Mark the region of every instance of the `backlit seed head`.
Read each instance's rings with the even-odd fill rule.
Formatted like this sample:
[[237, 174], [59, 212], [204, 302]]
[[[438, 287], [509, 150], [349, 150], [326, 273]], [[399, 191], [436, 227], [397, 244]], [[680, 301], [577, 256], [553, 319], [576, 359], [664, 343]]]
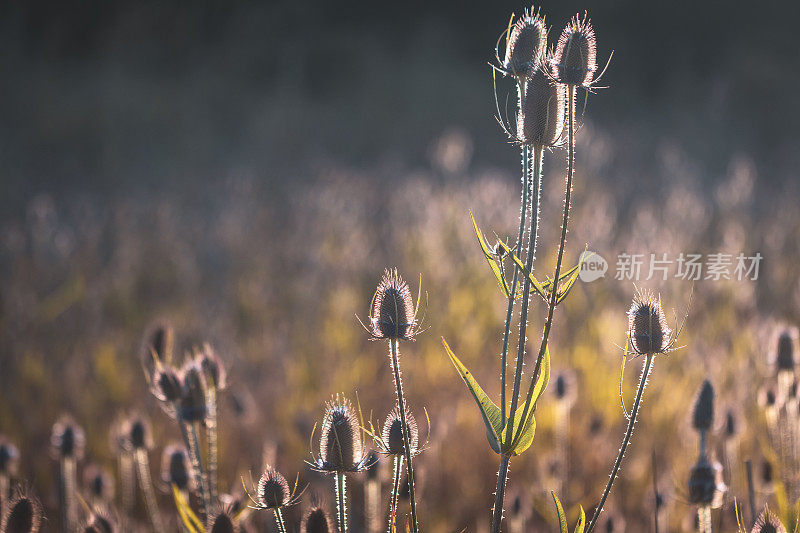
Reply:
[[205, 391], [206, 383], [203, 371], [199, 366], [193, 362], [189, 362], [182, 368], [182, 376], [180, 406], [179, 411], [182, 419], [188, 421], [203, 421], [207, 413], [207, 409]]
[[4, 511], [2, 519], [0, 523], [0, 531], [7, 533], [34, 533], [38, 532], [41, 524], [42, 516], [42, 508], [40, 503], [36, 498], [20, 493], [15, 496], [10, 502], [4, 504]]
[[396, 269], [386, 269], [374, 296], [370, 319], [372, 329], [371, 333], [375, 338], [398, 339], [412, 339], [416, 333], [416, 321], [414, 304], [408, 284], [401, 278]]
[[690, 503], [715, 508], [721, 506], [724, 494], [727, 489], [722, 479], [722, 466], [717, 462], [711, 462], [703, 455], [691, 470], [688, 485]]
[[628, 313], [629, 319], [629, 327], [628, 334], [633, 351], [638, 354], [662, 354], [669, 350], [671, 340], [670, 338], [671, 330], [667, 325], [666, 318], [659, 299], [654, 296], [652, 292], [641, 290], [635, 296], [631, 307]]
[[318, 465], [321, 470], [331, 472], [339, 472], [358, 471], [362, 470], [366, 462], [362, 449], [361, 432], [357, 416], [350, 402], [345, 398], [339, 399], [338, 394], [335, 399], [327, 404], [321, 431], [320, 446], [320, 461]]
[[787, 533], [787, 530], [778, 517], [774, 514], [766, 507], [759, 516], [754, 525], [750, 533]]
[[235, 517], [235, 513], [228, 507], [223, 506], [210, 513], [207, 524], [206, 531], [210, 533], [236, 533], [239, 531], [239, 527]]
[[776, 407], [778, 398], [772, 383], [764, 383], [758, 390], [757, 398], [759, 406], [763, 409], [770, 409]]
[[78, 459], [82, 457], [85, 444], [85, 435], [83, 429], [74, 422], [71, 417], [64, 415], [53, 425], [51, 437], [51, 443], [58, 456], [62, 458], [76, 458]]
[[95, 464], [87, 466], [84, 470], [83, 475], [85, 489], [92, 499], [106, 502], [112, 500], [114, 496], [114, 482], [113, 478], [105, 468]]
[[197, 352], [195, 358], [196, 362], [202, 369], [207, 382], [210, 386], [214, 386], [218, 390], [223, 390], [226, 386], [226, 370], [221, 360], [215, 351], [210, 345], [206, 343], [201, 350]]
[[181, 397], [181, 382], [180, 377], [175, 369], [170, 366], [165, 366], [155, 370], [153, 376], [151, 384], [151, 391], [156, 398], [162, 401], [170, 403], [178, 401]]
[[305, 515], [301, 523], [301, 533], [332, 533], [336, 531], [334, 523], [328, 512], [322, 507], [318, 505], [313, 505]]
[[523, 79], [529, 74], [542, 62], [547, 44], [547, 30], [543, 18], [532, 9], [525, 11], [512, 27], [507, 38], [506, 51], [503, 67], [507, 72], [519, 79]]
[[171, 364], [174, 346], [174, 331], [171, 325], [164, 321], [160, 321], [153, 324], [145, 334], [142, 344], [141, 354], [143, 365], [150, 375], [159, 364], [166, 365]]
[[166, 447], [163, 452], [162, 459], [161, 477], [164, 482], [170, 485], [174, 485], [181, 490], [185, 490], [189, 488], [192, 481], [189, 469], [189, 460], [187, 452], [183, 446], [173, 444]]
[[560, 36], [552, 63], [554, 68], [554, 76], [558, 82], [568, 85], [589, 87], [593, 80], [594, 75], [597, 69], [596, 56], [596, 44], [595, 33], [591, 23], [587, 16], [580, 18], [576, 15], [565, 28]]
[[797, 328], [790, 328], [784, 330], [779, 333], [774, 343], [775, 361], [776, 368], [778, 372], [784, 371], [793, 372], [796, 364], [795, 348], [795, 344], [797, 337]]
[[126, 420], [123, 426], [124, 435], [132, 450], [144, 449], [148, 449], [152, 448], [153, 444], [149, 422], [143, 417], [137, 414], [134, 414]]
[[[397, 456], [405, 454], [405, 449], [399, 405], [394, 407], [385, 420], [382, 433], [382, 439], [388, 454]], [[417, 423], [413, 415], [406, 409], [406, 429], [408, 436], [411, 456], [416, 455], [419, 451], [419, 435]]]
[[554, 82], [544, 70], [544, 65], [531, 70], [526, 82], [517, 122], [517, 136], [521, 143], [541, 147], [558, 145], [562, 137], [565, 115], [566, 90], [565, 86]]
[[16, 475], [19, 463], [19, 452], [17, 448], [3, 436], [0, 436], [0, 475], [3, 475], [12, 477]]
[[714, 405], [714, 390], [709, 380], [705, 380], [702, 385], [694, 406], [693, 419], [693, 427], [698, 431], [702, 430], [707, 431], [712, 427], [714, 415], [713, 413]]
[[258, 483], [257, 492], [257, 500], [260, 506], [267, 509], [275, 509], [283, 507], [289, 504], [291, 497], [289, 486], [285, 477], [272, 467], [267, 466]]

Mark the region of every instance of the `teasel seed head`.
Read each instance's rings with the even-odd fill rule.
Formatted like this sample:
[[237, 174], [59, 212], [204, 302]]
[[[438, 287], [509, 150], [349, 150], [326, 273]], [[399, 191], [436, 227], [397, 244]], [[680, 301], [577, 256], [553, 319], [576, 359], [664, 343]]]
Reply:
[[256, 498], [260, 506], [266, 509], [275, 509], [284, 507], [290, 503], [291, 497], [290, 489], [287, 481], [283, 475], [270, 466], [267, 466], [258, 483]]
[[375, 293], [370, 316], [371, 332], [375, 338], [384, 339], [411, 339], [416, 335], [417, 325], [414, 305], [409, 286], [398, 273], [396, 269], [386, 269]]
[[85, 468], [83, 473], [84, 485], [86, 492], [95, 500], [106, 502], [113, 500], [114, 494], [114, 480], [107, 470], [96, 464], [91, 464]]
[[205, 390], [206, 384], [204, 374], [200, 366], [193, 362], [188, 362], [182, 369], [181, 397], [180, 402], [180, 415], [182, 419], [190, 422], [203, 421], [207, 414], [207, 410]]
[[4, 533], [35, 533], [39, 531], [42, 519], [42, 507], [40, 502], [34, 497], [23, 493], [19, 493], [4, 506], [4, 511], [2, 519], [0, 523], [0, 530]]
[[541, 147], [550, 147], [558, 145], [562, 138], [564, 128], [566, 97], [566, 87], [553, 81], [545, 70], [543, 65], [532, 70], [527, 78], [517, 121], [517, 135], [519, 143]]
[[346, 398], [336, 395], [332, 401], [326, 403], [326, 409], [323, 419], [320, 438], [320, 456], [312, 466], [319, 471], [329, 473], [340, 472], [352, 472], [363, 471], [368, 465], [368, 455], [364, 454], [362, 448], [361, 431], [358, 419], [352, 405]]
[[597, 69], [596, 56], [596, 42], [594, 28], [585, 13], [582, 19], [576, 15], [565, 28], [560, 36], [552, 63], [554, 70], [554, 77], [560, 83], [567, 85], [589, 87], [593, 80], [594, 75]]
[[314, 504], [308, 511], [303, 518], [301, 524], [301, 533], [334, 533], [336, 530], [334, 523], [329, 513], [320, 504]]
[[0, 475], [12, 476], [12, 477], [16, 475], [19, 463], [19, 451], [13, 444], [4, 437], [0, 435]]
[[132, 450], [144, 449], [148, 450], [153, 447], [153, 443], [151, 431], [149, 423], [147, 419], [135, 413], [126, 420], [123, 427], [124, 435]]
[[774, 386], [770, 383], [764, 383], [759, 389], [757, 395], [758, 404], [763, 409], [772, 409], [777, 407], [778, 398]]
[[691, 470], [688, 483], [689, 495], [689, 499], [690, 503], [715, 508], [721, 506], [724, 494], [727, 489], [722, 479], [722, 466], [717, 462], [710, 462], [706, 456], [701, 456], [698, 461]]
[[227, 506], [219, 506], [216, 510], [210, 513], [206, 529], [207, 533], [238, 533], [239, 529], [239, 526], [235, 516], [235, 512]]
[[171, 403], [178, 401], [181, 397], [181, 380], [177, 371], [171, 366], [161, 366], [155, 369], [150, 383], [151, 393], [159, 400], [164, 402]]
[[779, 333], [775, 342], [775, 363], [777, 372], [793, 372], [796, 364], [795, 347], [795, 342], [797, 338], [797, 328], [788, 328]]
[[215, 387], [218, 391], [226, 388], [226, 370], [220, 358], [210, 344], [206, 343], [200, 351], [198, 351], [195, 358], [197, 363], [203, 371], [208, 384]]
[[190, 473], [189, 460], [188, 454], [184, 446], [173, 444], [165, 448], [162, 455], [162, 461], [161, 476], [163, 481], [170, 485], [175, 485], [178, 489], [183, 490], [189, 489], [192, 482], [192, 477]]
[[714, 416], [714, 390], [709, 380], [705, 380], [702, 385], [695, 403], [693, 414], [693, 427], [699, 431], [708, 431], [712, 427]]
[[671, 331], [667, 324], [665, 314], [659, 300], [650, 291], [640, 290], [635, 297], [628, 313], [629, 319], [629, 328], [628, 333], [631, 346], [634, 352], [641, 355], [646, 354], [662, 354], [669, 351], [672, 341], [670, 337]]
[[766, 507], [765, 508], [758, 517], [751, 532], [752, 533], [787, 533], [787, 530], [778, 517], [774, 514]]
[[59, 458], [74, 458], [78, 459], [82, 457], [85, 444], [85, 435], [83, 429], [74, 422], [71, 417], [64, 415], [53, 425], [51, 437], [51, 443]]
[[531, 8], [525, 11], [521, 17], [514, 23], [507, 38], [505, 59], [503, 63], [504, 70], [521, 81], [543, 61], [547, 43], [547, 30], [543, 18]]
[[[382, 435], [383, 444], [385, 445], [387, 454], [397, 456], [405, 454], [405, 449], [400, 412], [399, 406], [396, 405], [386, 418], [383, 428]], [[410, 454], [413, 456], [419, 454], [419, 433], [416, 421], [412, 413], [406, 408], [406, 428], [408, 436], [410, 449]]]

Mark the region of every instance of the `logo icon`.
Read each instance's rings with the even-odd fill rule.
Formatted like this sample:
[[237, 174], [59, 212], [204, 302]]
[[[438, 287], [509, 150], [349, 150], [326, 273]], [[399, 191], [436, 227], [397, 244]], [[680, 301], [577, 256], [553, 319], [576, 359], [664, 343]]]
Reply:
[[591, 282], [603, 277], [604, 277], [608, 269], [608, 264], [605, 259], [595, 252], [589, 251], [585, 251], [580, 255], [581, 267], [579, 274], [581, 281], [586, 282]]

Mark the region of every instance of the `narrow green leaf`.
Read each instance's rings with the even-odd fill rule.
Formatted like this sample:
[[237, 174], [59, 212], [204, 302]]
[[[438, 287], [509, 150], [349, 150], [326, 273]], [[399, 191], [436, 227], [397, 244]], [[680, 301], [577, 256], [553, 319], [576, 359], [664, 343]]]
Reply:
[[522, 262], [521, 259], [512, 252], [508, 245], [501, 240], [497, 240], [512, 260], [523, 275], [527, 276], [533, 287], [534, 291], [540, 295], [541, 297], [546, 299], [546, 289], [525, 266]]
[[442, 340], [443, 345], [451, 361], [467, 386], [478, 406], [482, 416], [486, 429], [487, 438], [493, 450], [497, 453], [501, 453], [501, 450], [498, 438], [502, 429], [500, 425], [501, 416], [500, 411], [496, 404], [489, 398], [477, 382], [471, 373], [452, 351], [443, 337]]
[[205, 528], [184, 498], [180, 490], [175, 484], [171, 484], [173, 495], [178, 512], [182, 522], [189, 533], [201, 533], [205, 531]]
[[549, 382], [551, 366], [549, 346], [545, 346], [545, 352], [543, 358], [542, 365], [539, 377], [535, 385], [532, 383], [530, 387], [524, 404], [518, 407], [515, 416], [515, 427], [518, 428], [516, 436], [510, 449], [514, 455], [519, 455], [529, 448], [533, 441], [535, 434], [536, 424], [534, 415], [538, 400], [546, 389]]
[[579, 519], [578, 521], [575, 528], [574, 533], [584, 533], [585, 523], [586, 519], [584, 510], [581, 505], [580, 507], [579, 505], [580, 513]]
[[511, 289], [509, 288], [502, 271], [497, 263], [496, 258], [493, 252], [486, 242], [484, 237], [481, 231], [478, 227], [473, 215], [470, 211], [470, 214], [475, 232], [480, 246], [487, 261], [496, 279], [501, 290], [506, 297], [510, 297]]
[[554, 491], [550, 492], [555, 503], [558, 516], [560, 533], [568, 533], [568, 527], [566, 517], [562, 505]]

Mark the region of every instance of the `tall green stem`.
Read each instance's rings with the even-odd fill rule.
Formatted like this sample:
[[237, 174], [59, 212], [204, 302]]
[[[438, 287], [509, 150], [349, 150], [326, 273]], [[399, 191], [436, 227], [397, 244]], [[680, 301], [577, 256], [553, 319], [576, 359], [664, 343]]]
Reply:
[[154, 531], [160, 533], [165, 531], [159, 510], [157, 505], [156, 498], [150, 472], [149, 460], [146, 449], [139, 448], [134, 451], [140, 487], [144, 495], [145, 499], [146, 508]]
[[284, 520], [282, 515], [282, 511], [280, 507], [274, 509], [275, 517], [279, 533], [285, 533], [287, 532]]
[[586, 533], [591, 533], [596, 524], [619, 470], [624, 454], [629, 443], [637, 416], [643, 392], [646, 386], [648, 376], [651, 370], [654, 354], [647, 354], [639, 384], [629, 420], [627, 429], [618, 454], [611, 472], [610, 477], [590, 524], [586, 530]]
[[204, 507], [203, 512], [206, 518], [210, 510], [210, 499], [207, 494], [202, 466], [202, 463], [197, 432], [194, 423], [184, 420], [180, 413], [180, 407], [176, 405], [177, 416], [178, 422], [184, 442], [188, 451], [192, 468], [194, 475], [197, 488], [201, 495]]
[[394, 376], [398, 401], [404, 445], [404, 454], [407, 467], [411, 513], [412, 529], [412, 533], [418, 533], [418, 527], [415, 498], [415, 491], [414, 474], [412, 462], [412, 455], [410, 445], [410, 439], [408, 433], [408, 426], [406, 420], [406, 411], [402, 387], [402, 383], [400, 375], [398, 354], [399, 352], [399, 339], [395, 338], [389, 340], [392, 362], [392, 368]]
[[390, 502], [389, 533], [392, 533], [392, 524], [395, 523], [395, 518], [397, 514], [399, 492], [403, 466], [403, 456], [395, 456], [394, 458], [393, 479], [392, 490]]
[[336, 492], [337, 514], [339, 533], [347, 533], [347, 520], [346, 497], [346, 480], [344, 472], [336, 472], [335, 477], [336, 484], [335, 488]]

